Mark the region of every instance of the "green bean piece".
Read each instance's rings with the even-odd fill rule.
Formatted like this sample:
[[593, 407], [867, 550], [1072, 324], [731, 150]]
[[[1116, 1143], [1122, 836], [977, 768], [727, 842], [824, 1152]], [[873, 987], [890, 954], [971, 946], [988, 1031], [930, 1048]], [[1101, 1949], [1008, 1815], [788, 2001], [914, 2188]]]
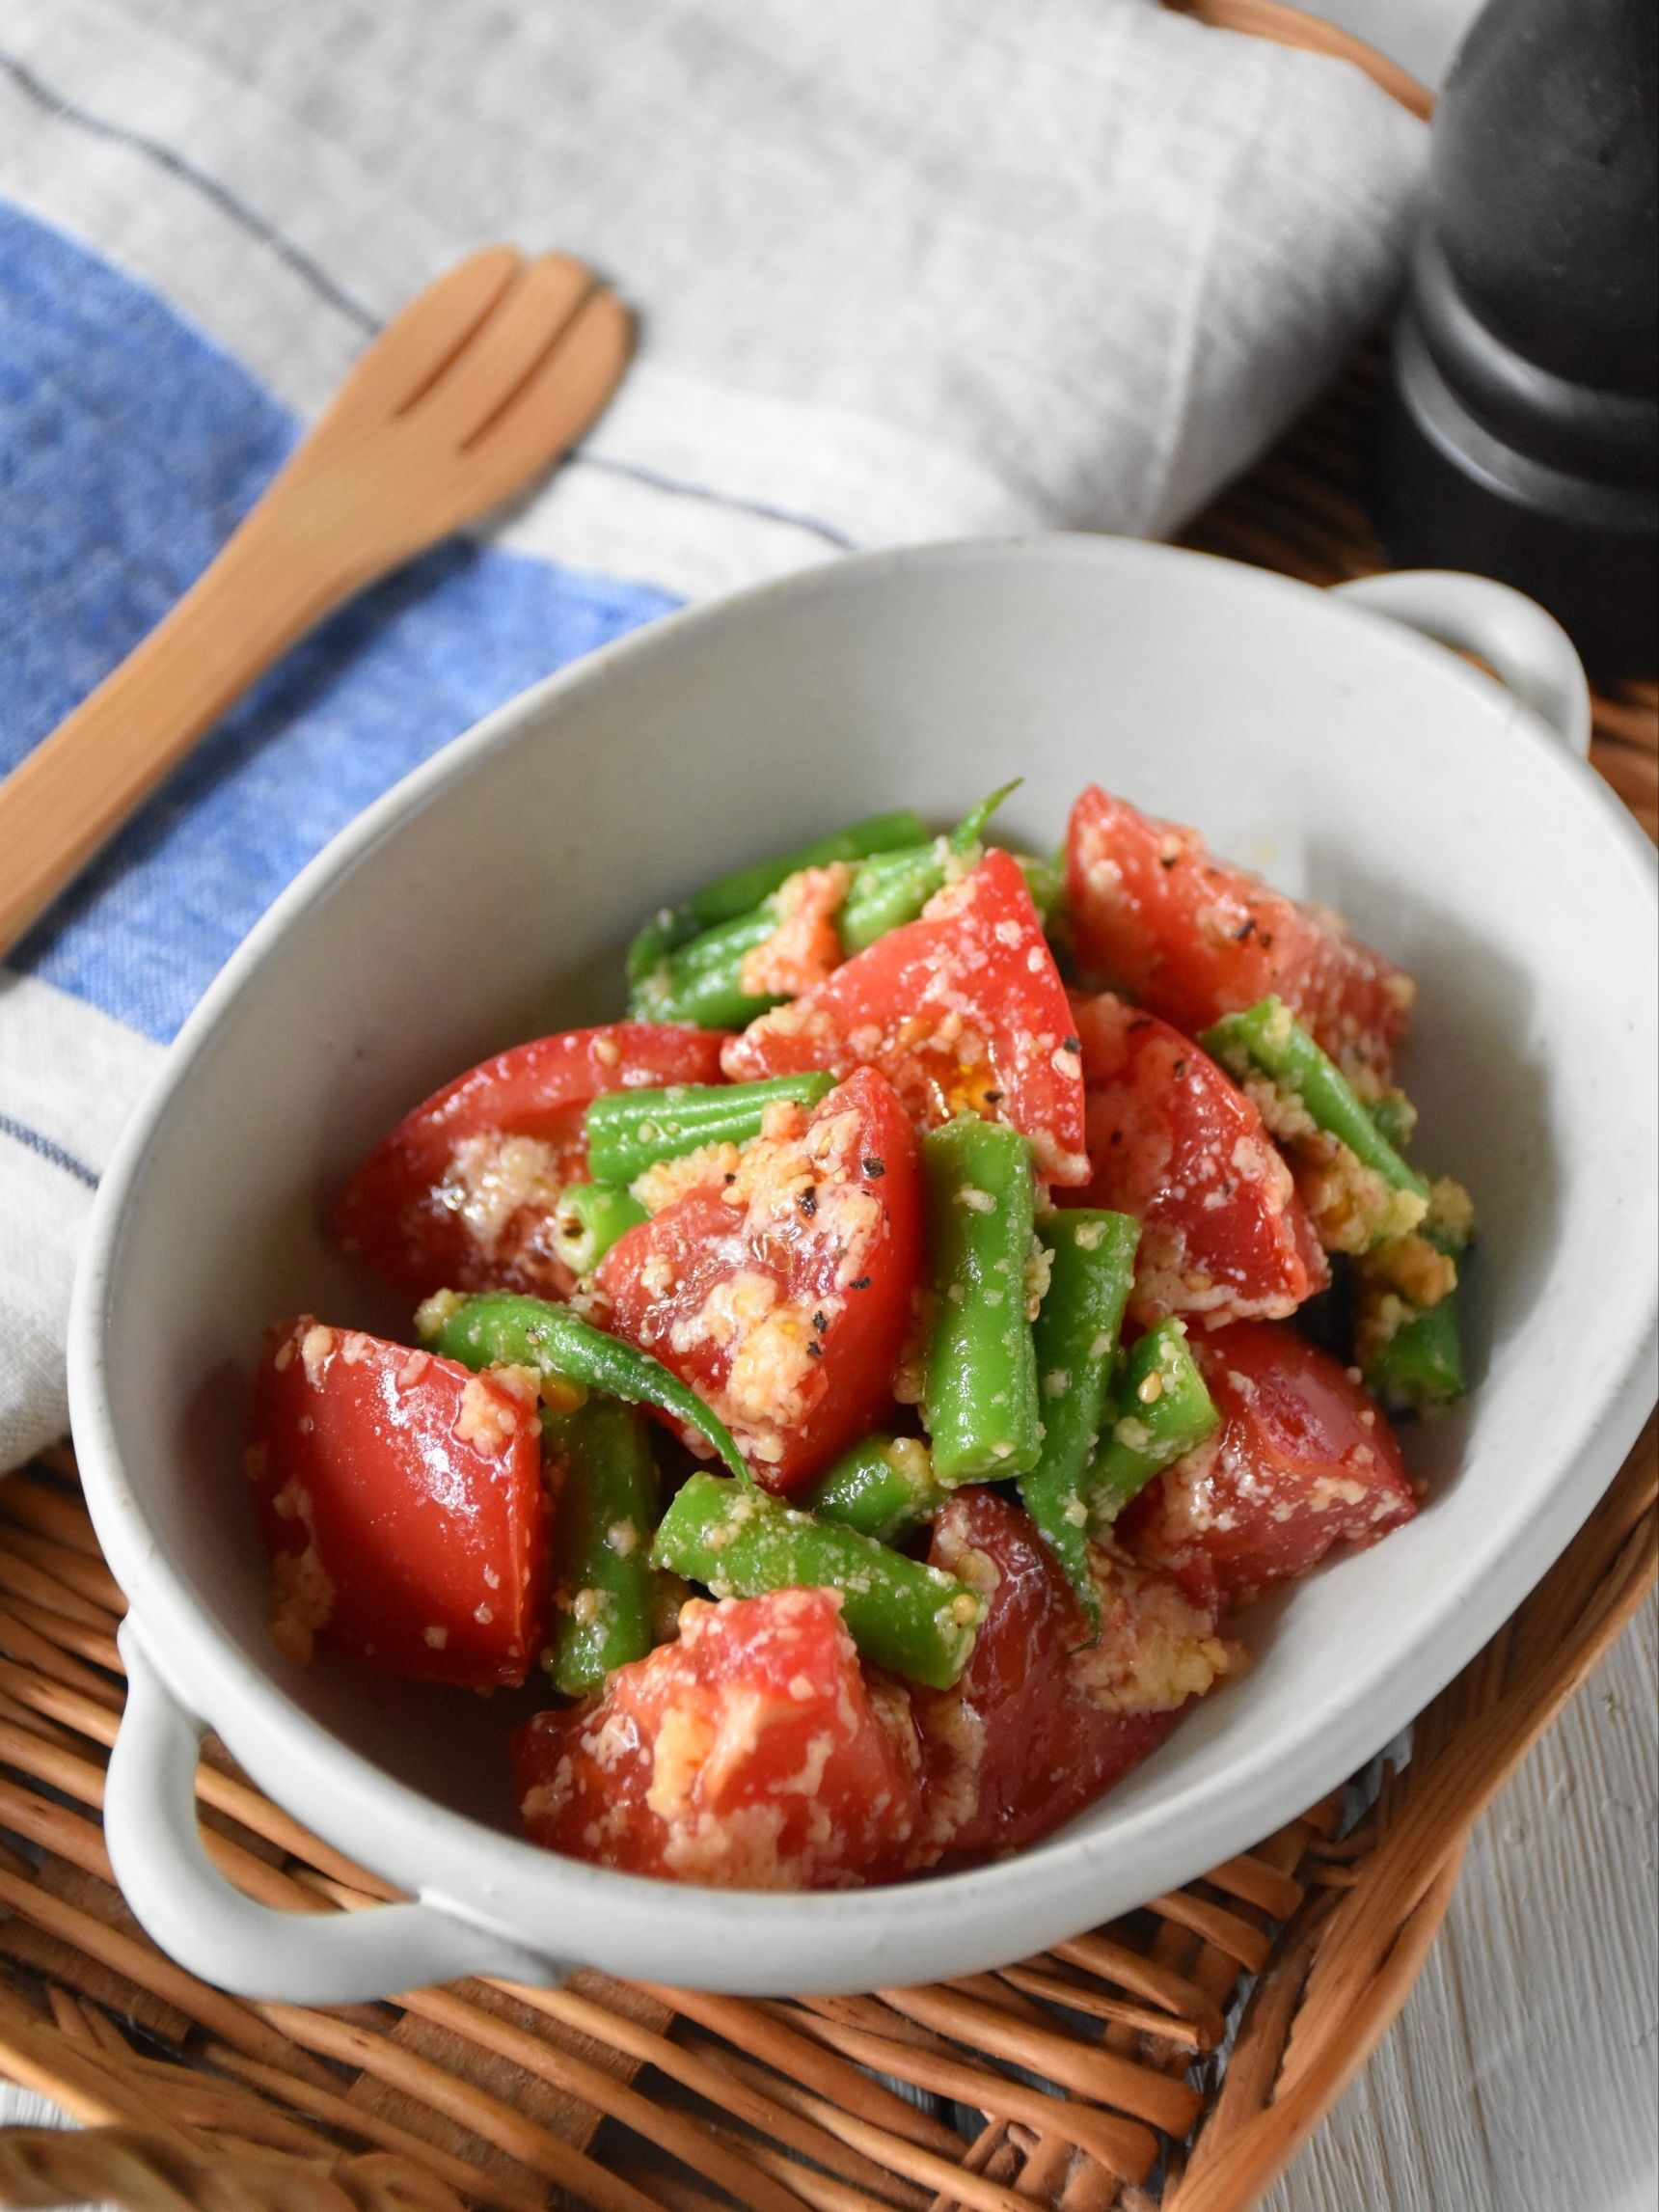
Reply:
[[1046, 1216], [1037, 1233], [1049, 1256], [1049, 1277], [1033, 1329], [1043, 1425], [1041, 1456], [1018, 1483], [1021, 1503], [1065, 1571], [1095, 1634], [1101, 1625], [1100, 1595], [1089, 1568], [1084, 1481], [1101, 1435], [1122, 1321], [1131, 1286], [1141, 1225], [1129, 1215], [1089, 1209], [1070, 1209]]
[[710, 883], [693, 894], [685, 909], [698, 930], [705, 931], [755, 910], [792, 875], [805, 868], [863, 860], [870, 856], [926, 840], [928, 832], [920, 817], [911, 809], [900, 809], [873, 815], [821, 837], [788, 853], [747, 865]]
[[[1372, 1262], [1360, 1261], [1355, 1334], [1363, 1379], [1374, 1397], [1391, 1412], [1433, 1412], [1464, 1395], [1466, 1385], [1461, 1340], [1461, 1308], [1456, 1283], [1428, 1307], [1401, 1295], [1388, 1279], [1386, 1247]], [[1437, 1252], [1455, 1262], [1468, 1244], [1471, 1226], [1466, 1193], [1454, 1183], [1434, 1186], [1429, 1215], [1420, 1234]]]
[[827, 1587], [842, 1593], [844, 1624], [861, 1652], [881, 1666], [938, 1689], [949, 1688], [968, 1661], [985, 1601], [965, 1584], [846, 1526], [821, 1520], [758, 1489], [746, 1489], [720, 1478], [697, 1472], [683, 1486], [661, 1520], [652, 1552], [653, 1564], [706, 1586], [717, 1598], [756, 1596], [787, 1588]]
[[1059, 917], [1064, 906], [1066, 884], [1064, 858], [1045, 859], [1034, 855], [1020, 853], [1013, 856], [1020, 869], [1045, 931], [1051, 929]]
[[1131, 1347], [1110, 1397], [1101, 1441], [1082, 1484], [1091, 1530], [1098, 1534], [1109, 1528], [1122, 1509], [1158, 1473], [1203, 1443], [1219, 1427], [1219, 1415], [1186, 1342], [1186, 1324], [1173, 1316], [1147, 1332]]
[[512, 1293], [488, 1292], [468, 1296], [443, 1290], [426, 1300], [416, 1314], [416, 1326], [424, 1346], [476, 1370], [496, 1365], [525, 1366], [544, 1378], [558, 1378], [628, 1404], [652, 1405], [703, 1435], [741, 1483], [748, 1486], [751, 1477], [728, 1431], [708, 1406], [655, 1357], [604, 1332], [565, 1306]]
[[638, 1020], [683, 1023], [705, 1027], [741, 1027], [779, 1000], [744, 993], [740, 976], [747, 954], [773, 935], [777, 919], [772, 896], [790, 876], [806, 867], [862, 860], [926, 840], [926, 827], [915, 812], [906, 809], [872, 816], [794, 851], [740, 869], [703, 888], [680, 907], [662, 909], [634, 939], [627, 961], [631, 1014]]
[[[1455, 1289], [1429, 1309], [1411, 1307], [1390, 1336], [1370, 1346], [1362, 1367], [1366, 1385], [1388, 1412], [1430, 1412], [1450, 1405], [1465, 1393], [1466, 1383], [1462, 1352], [1459, 1295]], [[1362, 1291], [1362, 1313], [1367, 1294]]]
[[924, 1367], [923, 1418], [932, 1442], [935, 1477], [947, 1488], [971, 1478], [1015, 1476], [1034, 1466], [1043, 1447], [1033, 1333], [1025, 1310], [1025, 1275], [1034, 1242], [1034, 1191], [1029, 1141], [1017, 1131], [965, 1114], [924, 1136], [921, 1149], [925, 1183], [927, 1256], [934, 1303]]
[[624, 1186], [661, 1161], [677, 1158], [710, 1143], [745, 1143], [759, 1133], [767, 1107], [782, 1101], [812, 1107], [835, 1086], [833, 1077], [816, 1071], [730, 1085], [686, 1085], [609, 1092], [589, 1102], [585, 1119], [590, 1171], [602, 1182]]
[[781, 1001], [775, 997], [751, 995], [742, 988], [742, 971], [748, 953], [766, 942], [776, 928], [777, 918], [771, 905], [766, 905], [711, 929], [663, 952], [631, 988], [629, 1009], [633, 1019], [711, 1028], [738, 1028]]
[[864, 860], [856, 872], [836, 919], [842, 949], [850, 957], [866, 948], [893, 929], [918, 917], [926, 904], [946, 882], [951, 858], [963, 859], [974, 853], [993, 816], [1021, 779], [1016, 778], [980, 802], [946, 836], [885, 852]]
[[645, 1420], [634, 1407], [597, 1397], [569, 1412], [543, 1410], [544, 1449], [560, 1471], [554, 1514], [555, 1607], [551, 1639], [543, 1660], [558, 1691], [578, 1698], [600, 1686], [611, 1670], [644, 1656], [656, 1643], [656, 1574], [650, 1560], [650, 1536], [658, 1516], [658, 1481]]
[[947, 841], [952, 852], [960, 857], [970, 854], [977, 848], [991, 821], [1005, 802], [1022, 784], [1023, 778], [1017, 777], [996, 789], [976, 805], [949, 833]]
[[[1358, 1099], [1338, 1069], [1278, 997], [1270, 997], [1240, 1013], [1226, 1016], [1199, 1041], [1237, 1077], [1256, 1067], [1387, 1186], [1422, 1200], [1428, 1211], [1416, 1233], [1453, 1259], [1468, 1239], [1468, 1195], [1449, 1181], [1431, 1186], [1403, 1160], [1393, 1139], [1410, 1135], [1416, 1111], [1401, 1092], [1386, 1093], [1369, 1107]], [[1383, 1238], [1361, 1260], [1357, 1334], [1366, 1384], [1392, 1410], [1428, 1410], [1451, 1403], [1465, 1389], [1460, 1344], [1460, 1318], [1455, 1288], [1430, 1307], [1419, 1306], [1391, 1290], [1383, 1273], [1367, 1281], [1367, 1266], [1385, 1256], [1391, 1239]], [[1384, 1333], [1389, 1298], [1393, 1300], [1392, 1326]]]
[[882, 855], [859, 865], [835, 919], [843, 952], [851, 958], [896, 928], [916, 918], [945, 880], [946, 862], [939, 850], [940, 839], [923, 847]]
[[1318, 1127], [1346, 1146], [1362, 1163], [1394, 1188], [1410, 1192], [1428, 1202], [1429, 1188], [1384, 1136], [1341, 1072], [1280, 998], [1271, 995], [1244, 1011], [1227, 1015], [1198, 1038], [1203, 1048], [1237, 1077], [1257, 1068], [1300, 1104]]
[[928, 1447], [920, 1438], [873, 1434], [852, 1448], [803, 1496], [802, 1505], [819, 1517], [844, 1525], [886, 1544], [897, 1544], [934, 1518], [950, 1494], [934, 1478]]
[[626, 1189], [603, 1183], [568, 1185], [560, 1191], [554, 1215], [551, 1242], [556, 1256], [578, 1276], [588, 1273], [626, 1231], [650, 1217], [646, 1209]]
[[1403, 1152], [1414, 1134], [1418, 1119], [1417, 1108], [1402, 1091], [1393, 1089], [1384, 1092], [1373, 1101], [1365, 1102], [1365, 1108], [1379, 1135], [1398, 1152]]
[[625, 973], [631, 992], [647, 983], [669, 954], [697, 934], [696, 926], [686, 909], [663, 908], [651, 916], [631, 941], [626, 957]]

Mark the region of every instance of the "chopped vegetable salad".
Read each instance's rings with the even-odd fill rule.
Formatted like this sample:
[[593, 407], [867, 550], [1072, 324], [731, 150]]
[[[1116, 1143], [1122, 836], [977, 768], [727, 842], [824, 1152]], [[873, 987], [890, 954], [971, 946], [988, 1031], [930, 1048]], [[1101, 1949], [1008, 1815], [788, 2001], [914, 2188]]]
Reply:
[[408, 1344], [301, 1315], [272, 1328], [254, 1390], [246, 1472], [272, 1563], [272, 1631], [285, 1652], [482, 1690], [542, 1683], [543, 1703], [514, 1737], [514, 1784], [526, 1835], [555, 1850], [634, 1873], [739, 1888], [843, 1888], [968, 1865], [1032, 1844], [1102, 1793], [1243, 1662], [1231, 1616], [1344, 1546], [1373, 1544], [1419, 1510], [1390, 1416], [1432, 1414], [1464, 1390], [1457, 1286], [1474, 1221], [1467, 1193], [1406, 1158], [1416, 1116], [1392, 1075], [1414, 987], [1328, 910], [1297, 903], [1210, 854], [1202, 838], [1092, 787], [1074, 806], [1064, 854], [1043, 859], [992, 841], [1000, 791], [942, 836], [908, 811], [877, 816], [722, 879], [647, 921], [627, 955], [627, 1020], [527, 1042], [456, 1078], [385, 1135], [336, 1198], [328, 1224], [340, 1248], [414, 1308]]

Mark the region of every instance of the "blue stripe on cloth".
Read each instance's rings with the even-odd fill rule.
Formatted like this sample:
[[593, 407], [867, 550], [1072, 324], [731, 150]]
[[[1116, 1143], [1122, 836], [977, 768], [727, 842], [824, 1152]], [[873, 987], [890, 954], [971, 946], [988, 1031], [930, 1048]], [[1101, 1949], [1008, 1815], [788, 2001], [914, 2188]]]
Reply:
[[[374, 588], [286, 657], [212, 733], [12, 957], [12, 962], [163, 1043], [170, 1039], [220, 965], [286, 883], [336, 832], [405, 772], [527, 684], [677, 603], [655, 587], [592, 576], [456, 538]], [[0, 774], [14, 765], [121, 660], [200, 573], [296, 440], [298, 423], [254, 378], [154, 294], [62, 234], [0, 203]]]
[[95, 1188], [99, 1180], [98, 1172], [43, 1133], [3, 1112], [0, 1112], [0, 1135], [29, 1150], [88, 1187]]

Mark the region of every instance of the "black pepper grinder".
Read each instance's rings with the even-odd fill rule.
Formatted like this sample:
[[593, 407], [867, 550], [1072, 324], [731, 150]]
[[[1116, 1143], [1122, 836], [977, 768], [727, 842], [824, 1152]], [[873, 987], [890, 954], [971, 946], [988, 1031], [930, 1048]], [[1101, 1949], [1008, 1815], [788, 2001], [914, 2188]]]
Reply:
[[1646, 0], [1490, 0], [1461, 47], [1432, 124], [1429, 203], [1395, 340], [1376, 455], [1375, 507], [1379, 530], [1395, 562], [1482, 571], [1520, 587], [1558, 615], [1596, 675], [1649, 676], [1659, 668], [1659, 5]]

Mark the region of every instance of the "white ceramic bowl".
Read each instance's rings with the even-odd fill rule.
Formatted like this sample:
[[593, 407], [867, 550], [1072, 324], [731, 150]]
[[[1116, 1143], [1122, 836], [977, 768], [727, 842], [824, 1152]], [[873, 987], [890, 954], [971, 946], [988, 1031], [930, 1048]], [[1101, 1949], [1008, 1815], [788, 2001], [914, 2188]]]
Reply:
[[[1654, 1394], [1655, 894], [1651, 853], [1588, 768], [1584, 681], [1560, 631], [1528, 601], [1467, 578], [1388, 577], [1340, 596], [1186, 553], [1089, 537], [934, 548], [850, 560], [656, 625], [525, 695], [414, 775], [334, 843], [253, 933], [188, 1025], [101, 1189], [72, 1324], [74, 1427], [97, 1532], [133, 1607], [121, 1634], [131, 1692], [111, 1769], [105, 1823], [115, 1869], [139, 1917], [169, 1951], [213, 1980], [255, 1994], [318, 2002], [370, 1996], [472, 1970], [549, 1980], [578, 1964], [721, 1990], [830, 1991], [959, 1975], [1024, 1954], [1174, 1886], [1271, 1830], [1376, 1752], [1490, 1635], [1561, 1549], [1614, 1474]], [[714, 873], [872, 809], [907, 803], [947, 820], [1014, 771], [1028, 778], [1005, 819], [1026, 840], [1056, 840], [1073, 795], [1091, 778], [1206, 832], [1217, 848], [1343, 910], [1420, 978], [1420, 1017], [1404, 1078], [1423, 1106], [1422, 1157], [1468, 1182], [1482, 1208], [1474, 1396], [1457, 1416], [1410, 1439], [1432, 1500], [1414, 1525], [1257, 1612], [1254, 1671], [1201, 1706], [1156, 1757], [1058, 1836], [1014, 1860], [892, 1891], [742, 1898], [611, 1873], [541, 1853], [514, 1835], [503, 1745], [515, 1704], [288, 1664], [265, 1633], [265, 1569], [239, 1474], [245, 1383], [265, 1324], [295, 1310], [396, 1325], [322, 1243], [318, 1203], [408, 1104], [491, 1049], [619, 1007], [618, 946], [642, 912]], [[416, 1901], [320, 1921], [274, 1914], [223, 1884], [199, 1845], [190, 1781], [200, 1729], [210, 1725], [276, 1801]], [[1478, 646], [1534, 706], [1387, 616]]]

